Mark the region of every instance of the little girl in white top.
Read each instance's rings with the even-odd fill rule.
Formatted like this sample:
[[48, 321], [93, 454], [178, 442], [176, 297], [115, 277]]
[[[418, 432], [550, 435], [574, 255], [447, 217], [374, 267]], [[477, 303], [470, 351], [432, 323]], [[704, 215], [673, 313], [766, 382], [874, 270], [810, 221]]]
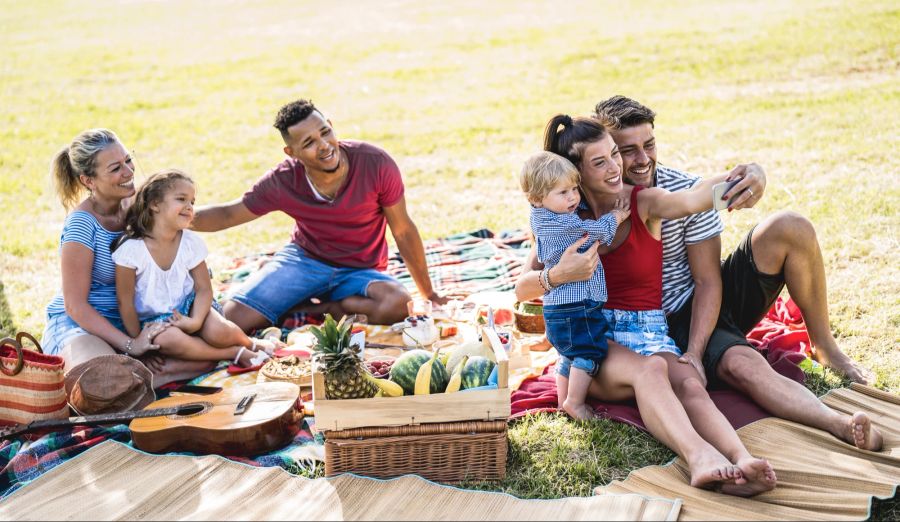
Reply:
[[276, 347], [269, 341], [250, 338], [234, 323], [226, 319], [213, 307], [213, 296], [209, 272], [205, 261], [208, 251], [201, 237], [189, 229], [194, 216], [195, 191], [193, 181], [184, 173], [173, 169], [154, 174], [139, 188], [133, 205], [127, 210], [125, 234], [113, 245], [112, 257], [116, 265], [116, 291], [121, 317], [128, 333], [134, 337], [150, 322], [167, 322], [174, 325], [156, 336], [155, 341], [163, 355], [185, 360], [231, 360], [239, 366], [246, 367], [261, 364]]

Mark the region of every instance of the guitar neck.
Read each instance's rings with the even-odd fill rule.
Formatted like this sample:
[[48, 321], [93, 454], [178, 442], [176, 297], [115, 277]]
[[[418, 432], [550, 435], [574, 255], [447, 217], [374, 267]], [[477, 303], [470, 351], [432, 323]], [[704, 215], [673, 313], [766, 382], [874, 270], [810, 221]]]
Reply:
[[66, 419], [57, 419], [34, 421], [25, 426], [21, 426], [8, 430], [0, 430], [0, 439], [12, 438], [25, 433], [45, 429], [52, 430], [80, 425], [92, 426], [118, 424], [138, 418], [171, 415], [178, 413], [180, 408], [170, 407], [105, 414], [70, 417]]

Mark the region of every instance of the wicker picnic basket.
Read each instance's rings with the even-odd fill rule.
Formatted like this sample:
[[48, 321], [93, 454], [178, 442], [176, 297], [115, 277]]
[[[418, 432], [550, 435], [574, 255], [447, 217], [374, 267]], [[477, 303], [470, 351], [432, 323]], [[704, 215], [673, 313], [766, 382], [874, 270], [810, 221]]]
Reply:
[[498, 481], [504, 479], [507, 457], [507, 420], [450, 422], [392, 427], [358, 428], [325, 432], [325, 472], [327, 476], [350, 472], [366, 476], [385, 479], [415, 473], [434, 482], [457, 483], [469, 480], [482, 481]]
[[507, 420], [511, 413], [508, 355], [494, 328], [481, 327], [482, 343], [493, 351], [497, 362], [497, 387], [459, 392], [358, 399], [328, 400], [325, 393], [325, 376], [315, 367], [313, 375], [313, 389], [316, 430], [325, 435], [325, 470], [327, 476], [348, 472], [378, 478], [389, 478], [410, 474], [415, 474], [437, 482], [454, 483], [465, 481], [496, 481], [504, 478], [507, 456]]

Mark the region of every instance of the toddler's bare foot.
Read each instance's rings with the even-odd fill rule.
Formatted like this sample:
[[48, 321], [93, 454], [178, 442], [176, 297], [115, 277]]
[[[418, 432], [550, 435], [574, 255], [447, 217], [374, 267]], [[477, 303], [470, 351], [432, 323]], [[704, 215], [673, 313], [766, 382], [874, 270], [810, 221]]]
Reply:
[[846, 441], [861, 449], [872, 451], [878, 451], [882, 448], [883, 440], [879, 431], [872, 425], [870, 420], [864, 412], [857, 412], [850, 417], [848, 433]]
[[601, 417], [595, 410], [586, 404], [574, 405], [567, 401], [565, 401], [563, 405], [563, 409], [567, 414], [576, 419], [583, 420], [589, 420], [600, 419]]
[[723, 484], [720, 490], [722, 493], [744, 497], [749, 497], [775, 488], [777, 479], [774, 470], [767, 460], [750, 457], [738, 461], [736, 465], [740, 468], [743, 476], [746, 480], [746, 484]]

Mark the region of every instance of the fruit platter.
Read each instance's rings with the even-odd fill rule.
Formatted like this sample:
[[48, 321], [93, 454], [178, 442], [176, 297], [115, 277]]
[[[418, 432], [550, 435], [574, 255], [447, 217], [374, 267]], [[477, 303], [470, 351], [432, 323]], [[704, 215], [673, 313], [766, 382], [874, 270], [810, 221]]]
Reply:
[[349, 342], [350, 326], [327, 316], [324, 324], [310, 330], [317, 339], [313, 349], [312, 380], [315, 405], [316, 427], [319, 431], [342, 430], [362, 427], [399, 426], [472, 420], [494, 420], [507, 418], [510, 413], [510, 391], [508, 387], [509, 358], [495, 330], [487, 326], [480, 326], [480, 340], [443, 342], [428, 346], [400, 350], [390, 355], [370, 355], [374, 351], [367, 348], [364, 358], [359, 347]]

